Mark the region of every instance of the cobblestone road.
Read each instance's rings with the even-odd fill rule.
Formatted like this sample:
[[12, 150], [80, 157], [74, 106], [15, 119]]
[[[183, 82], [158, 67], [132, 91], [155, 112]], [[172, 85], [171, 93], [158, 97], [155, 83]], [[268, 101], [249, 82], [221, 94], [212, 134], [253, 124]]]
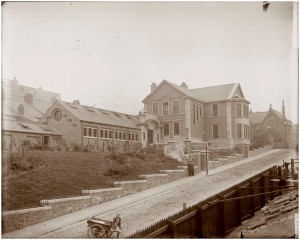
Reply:
[[[104, 214], [96, 216], [105, 219], [110, 220], [114, 217], [116, 213], [120, 213], [122, 219], [122, 223], [124, 231], [122, 236], [125, 237], [136, 231], [138, 229], [142, 229], [168, 216], [181, 210], [184, 202], [189, 206], [195, 204], [211, 196], [244, 180], [245, 180], [284, 159], [286, 160], [290, 159], [293, 152], [286, 150], [281, 150], [283, 151], [266, 156], [252, 162], [241, 165], [197, 180], [180, 187], [176, 188], [135, 203], [126, 206], [120, 209]], [[86, 220], [43, 236], [39, 238], [87, 238], [87, 233]]]

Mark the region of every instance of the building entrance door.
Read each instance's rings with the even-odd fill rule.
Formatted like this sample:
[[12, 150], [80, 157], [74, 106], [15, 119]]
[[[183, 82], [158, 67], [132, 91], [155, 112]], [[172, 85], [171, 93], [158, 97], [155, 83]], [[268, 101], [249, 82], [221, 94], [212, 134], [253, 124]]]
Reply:
[[153, 130], [149, 130], [148, 128], [147, 134], [148, 138], [147, 139], [147, 143], [149, 144], [153, 144]]
[[43, 144], [47, 146], [48, 146], [49, 142], [49, 136], [43, 136]]

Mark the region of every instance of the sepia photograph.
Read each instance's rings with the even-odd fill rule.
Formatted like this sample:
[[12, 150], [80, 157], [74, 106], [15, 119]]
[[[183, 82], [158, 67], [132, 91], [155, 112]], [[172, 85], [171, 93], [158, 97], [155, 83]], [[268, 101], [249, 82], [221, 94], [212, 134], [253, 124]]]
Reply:
[[1, 1], [1, 157], [2, 161], [1, 208], [1, 239], [29, 239], [148, 238], [188, 238], [237, 239], [299, 238], [298, 191], [299, 93], [299, 2], [276, 1], [70, 1]]

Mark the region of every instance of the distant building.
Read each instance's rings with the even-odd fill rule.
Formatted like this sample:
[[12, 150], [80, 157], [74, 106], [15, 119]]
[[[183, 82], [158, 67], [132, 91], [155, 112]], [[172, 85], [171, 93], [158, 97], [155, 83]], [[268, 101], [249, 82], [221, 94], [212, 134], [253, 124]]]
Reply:
[[30, 140], [32, 144], [43, 144], [49, 146], [55, 146], [60, 145], [60, 133], [59, 133], [47, 125], [41, 125], [39, 122], [42, 117], [55, 100], [60, 98], [59, 94], [43, 90], [21, 85], [18, 84], [18, 80], [15, 79], [9, 80], [2, 81], [2, 149], [9, 149], [13, 150], [18, 149], [23, 139]]
[[261, 146], [265, 145], [274, 144], [274, 147], [283, 148], [295, 148], [297, 142], [298, 137], [297, 132], [298, 132], [297, 127], [293, 125], [292, 121], [288, 120], [285, 115], [285, 106], [283, 100], [282, 105], [282, 113], [272, 108], [271, 104], [268, 111], [260, 112], [256, 112], [254, 113], [250, 112], [249, 116], [251, 128], [251, 143], [255, 145]]
[[150, 94], [143, 100], [144, 106], [144, 123], [141, 128], [143, 137], [142, 141], [148, 144], [157, 143], [166, 143], [170, 141], [174, 141], [178, 143], [182, 143], [187, 140], [194, 142], [198, 142], [209, 141], [214, 147], [228, 147], [232, 148], [238, 145], [244, 145], [248, 148], [250, 141], [250, 126], [248, 116], [249, 102], [245, 97], [239, 83], [203, 88], [189, 89], [186, 83], [182, 83], [180, 86], [164, 80], [158, 86], [153, 82]]

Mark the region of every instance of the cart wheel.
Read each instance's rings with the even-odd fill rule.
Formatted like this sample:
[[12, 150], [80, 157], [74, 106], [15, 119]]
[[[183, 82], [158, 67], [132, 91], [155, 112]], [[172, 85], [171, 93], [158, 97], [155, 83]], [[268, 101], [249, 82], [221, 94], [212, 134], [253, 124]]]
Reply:
[[89, 227], [88, 230], [88, 237], [91, 238], [106, 238], [106, 231], [102, 228], [98, 226], [92, 226], [94, 227]]

